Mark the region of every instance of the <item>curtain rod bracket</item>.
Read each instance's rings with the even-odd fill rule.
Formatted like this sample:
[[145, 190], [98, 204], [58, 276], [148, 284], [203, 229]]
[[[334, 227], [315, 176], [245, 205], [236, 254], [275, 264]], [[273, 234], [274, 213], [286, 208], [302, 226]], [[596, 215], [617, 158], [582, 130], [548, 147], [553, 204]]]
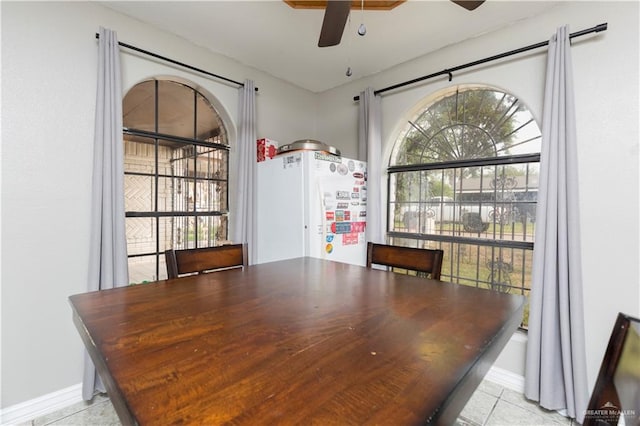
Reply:
[[447, 74], [448, 74], [448, 81], [451, 82], [453, 77], [452, 74], [452, 72], [447, 69], [446, 68], [443, 72]]

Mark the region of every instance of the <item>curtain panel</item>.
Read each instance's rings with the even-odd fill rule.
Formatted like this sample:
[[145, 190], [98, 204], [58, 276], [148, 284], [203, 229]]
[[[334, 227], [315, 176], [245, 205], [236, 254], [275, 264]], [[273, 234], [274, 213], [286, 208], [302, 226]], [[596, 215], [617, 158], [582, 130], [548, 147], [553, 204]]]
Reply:
[[236, 172], [237, 180], [236, 195], [232, 217], [234, 218], [232, 239], [234, 243], [247, 243], [248, 264], [254, 264], [257, 258], [257, 241], [256, 164], [257, 159], [256, 142], [256, 126], [255, 83], [250, 80], [244, 80], [244, 86], [239, 89], [239, 109]]
[[525, 380], [525, 396], [540, 403], [542, 407], [552, 410], [566, 409], [568, 415], [582, 423], [588, 403], [586, 368], [580, 241], [579, 194], [575, 112], [569, 32], [568, 26], [562, 26], [549, 41], [543, 112], [539, 191], [536, 217], [535, 248], [533, 258], [529, 324]]
[[[119, 47], [116, 32], [101, 27], [99, 31], [98, 52], [98, 77], [97, 82], [93, 164], [91, 224], [89, 263], [88, 292], [128, 285], [128, 267], [125, 224], [124, 189], [124, 166], [122, 128], [122, 91]], [[82, 395], [84, 400], [90, 400], [96, 391], [105, 392], [104, 387], [86, 350]]]
[[381, 101], [380, 96], [375, 96], [373, 88], [368, 87], [365, 91], [360, 93], [359, 114], [359, 126], [358, 159], [367, 161], [367, 215], [366, 238], [368, 242], [386, 243], [385, 237], [386, 229], [384, 221], [384, 209], [382, 204], [383, 198], [382, 165]]

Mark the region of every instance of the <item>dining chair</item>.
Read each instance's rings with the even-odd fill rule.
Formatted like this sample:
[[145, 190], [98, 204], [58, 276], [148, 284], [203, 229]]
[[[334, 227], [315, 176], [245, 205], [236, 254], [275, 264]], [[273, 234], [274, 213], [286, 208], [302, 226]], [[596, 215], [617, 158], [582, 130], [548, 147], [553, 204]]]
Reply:
[[623, 414], [626, 425], [640, 425], [640, 320], [619, 312], [608, 344], [584, 419], [583, 426], [606, 425], [618, 425], [619, 417]]
[[168, 278], [176, 278], [184, 274], [188, 274], [208, 272], [223, 269], [246, 266], [247, 264], [247, 253], [246, 244], [232, 244], [213, 247], [178, 250], [166, 250], [165, 256]]
[[440, 280], [443, 257], [443, 250], [437, 249], [424, 249], [387, 245], [368, 242], [367, 247], [367, 267], [370, 268], [374, 264], [426, 273], [430, 274], [432, 279]]

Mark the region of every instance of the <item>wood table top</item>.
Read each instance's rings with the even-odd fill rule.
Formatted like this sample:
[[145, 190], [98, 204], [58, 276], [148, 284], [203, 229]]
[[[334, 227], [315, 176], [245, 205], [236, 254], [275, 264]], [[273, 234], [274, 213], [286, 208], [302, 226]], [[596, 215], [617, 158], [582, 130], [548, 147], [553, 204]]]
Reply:
[[312, 258], [300, 258], [243, 268], [71, 296], [75, 323], [123, 424], [318, 424], [451, 424], [522, 320], [523, 297]]

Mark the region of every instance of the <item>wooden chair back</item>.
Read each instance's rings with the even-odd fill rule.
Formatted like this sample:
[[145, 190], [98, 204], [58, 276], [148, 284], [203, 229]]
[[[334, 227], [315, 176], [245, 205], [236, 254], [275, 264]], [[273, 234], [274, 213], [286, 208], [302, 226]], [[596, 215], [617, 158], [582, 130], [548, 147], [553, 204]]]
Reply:
[[619, 416], [623, 413], [626, 425], [640, 425], [640, 319], [634, 318], [619, 312], [609, 341], [584, 419], [583, 426], [608, 425], [618, 425]]
[[367, 246], [367, 267], [371, 268], [372, 264], [382, 265], [420, 272], [429, 273], [432, 279], [440, 280], [443, 256], [443, 250], [435, 249], [424, 249], [377, 244], [369, 242]]
[[178, 250], [166, 250], [165, 256], [168, 278], [176, 278], [183, 274], [200, 273], [235, 267], [247, 266], [247, 253], [245, 244], [232, 244], [227, 245], [205, 248]]

